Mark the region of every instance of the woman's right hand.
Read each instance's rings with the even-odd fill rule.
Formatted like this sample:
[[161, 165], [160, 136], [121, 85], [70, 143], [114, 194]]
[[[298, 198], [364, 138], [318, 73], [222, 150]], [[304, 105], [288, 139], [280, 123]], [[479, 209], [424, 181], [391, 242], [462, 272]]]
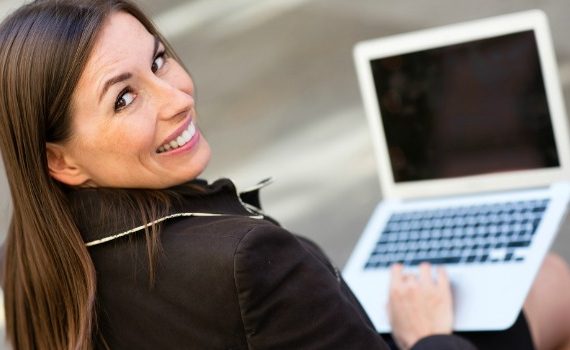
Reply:
[[390, 295], [388, 309], [393, 336], [398, 346], [402, 349], [409, 349], [423, 337], [436, 334], [448, 334], [452, 333], [453, 315], [453, 309], [450, 283], [445, 271], [441, 266], [437, 270], [437, 278], [433, 278], [430, 264], [422, 263], [419, 268], [419, 275], [403, 273], [403, 266], [399, 264], [392, 266], [391, 273]]

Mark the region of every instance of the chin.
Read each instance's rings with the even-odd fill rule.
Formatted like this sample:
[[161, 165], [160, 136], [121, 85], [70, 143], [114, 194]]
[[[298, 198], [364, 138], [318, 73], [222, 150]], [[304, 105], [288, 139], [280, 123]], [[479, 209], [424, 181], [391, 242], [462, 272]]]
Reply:
[[196, 179], [204, 172], [208, 165], [211, 157], [211, 153], [209, 145], [204, 141], [200, 146], [200, 148], [197, 153], [193, 156], [188, 168], [182, 169], [180, 170], [180, 174], [184, 174], [175, 185], [179, 184]]

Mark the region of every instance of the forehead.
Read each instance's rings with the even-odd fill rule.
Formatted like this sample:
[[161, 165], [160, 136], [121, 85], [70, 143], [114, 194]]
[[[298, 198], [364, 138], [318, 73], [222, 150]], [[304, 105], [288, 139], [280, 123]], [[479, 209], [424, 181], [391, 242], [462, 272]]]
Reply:
[[122, 47], [127, 48], [127, 47], [140, 46], [141, 42], [131, 42], [137, 39], [143, 40], [146, 38], [153, 37], [141, 23], [133, 16], [125, 12], [114, 12], [106, 19], [102, 27], [95, 44], [93, 53], [96, 55], [98, 51], [102, 54], [101, 50], [106, 49], [116, 50]]
[[124, 64], [128, 64], [130, 59], [140, 59], [142, 54], [145, 60], [148, 60], [146, 52], [153, 47], [154, 37], [136, 18], [129, 14], [124, 12], [113, 12], [105, 21], [97, 38], [85, 68], [83, 76], [89, 76], [90, 80], [98, 77], [93, 77], [93, 74], [99, 76], [115, 70]]

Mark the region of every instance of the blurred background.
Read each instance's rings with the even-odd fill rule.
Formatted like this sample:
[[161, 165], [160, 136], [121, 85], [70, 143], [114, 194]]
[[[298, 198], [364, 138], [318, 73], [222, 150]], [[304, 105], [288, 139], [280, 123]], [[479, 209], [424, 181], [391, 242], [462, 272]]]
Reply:
[[[213, 150], [213, 158], [204, 177], [212, 181], [220, 177], [230, 177], [241, 188], [246, 188], [267, 177], [273, 177], [274, 183], [262, 191], [263, 208], [291, 231], [307, 236], [319, 243], [337, 265], [343, 266], [381, 195], [377, 177], [371, 141], [361, 102], [352, 56], [352, 48], [357, 41], [441, 25], [535, 8], [543, 9], [549, 17], [566, 103], [570, 98], [570, 43], [568, 39], [570, 4], [567, 0], [397, 0], [160, 0], [135, 0], [139, 5], [150, 14], [188, 67], [198, 88], [197, 101], [200, 125]], [[0, 175], [0, 237], [4, 237], [8, 224], [10, 201], [5, 176]], [[560, 232], [553, 249], [570, 259], [570, 242], [568, 222]], [[1, 0], [0, 14], [7, 15], [24, 1]]]

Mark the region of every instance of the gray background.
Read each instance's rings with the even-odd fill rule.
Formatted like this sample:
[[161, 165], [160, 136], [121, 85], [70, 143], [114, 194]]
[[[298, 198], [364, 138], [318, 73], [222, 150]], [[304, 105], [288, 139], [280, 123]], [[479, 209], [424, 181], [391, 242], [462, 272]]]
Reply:
[[[566, 101], [570, 98], [570, 41], [567, 37], [570, 2], [563, 0], [501, 0], [401, 0], [397, 1], [377, 0], [228, 0], [166, 1], [138, 0], [139, 4], [151, 14], [186, 63], [198, 88], [197, 104], [202, 128], [213, 149], [213, 158], [204, 176], [211, 181], [219, 177], [231, 177], [242, 189], [270, 175], [276, 182], [264, 190], [262, 199], [266, 211], [291, 230], [316, 240], [339, 266], [344, 265], [357, 239], [381, 195], [375, 170], [373, 152], [352, 62], [352, 47], [358, 41], [397, 33], [534, 8], [543, 9], [549, 17]], [[5, 177], [0, 175], [0, 238], [4, 235], [8, 223], [9, 195]], [[570, 240], [566, 223], [552, 248], [570, 259]], [[0, 1], [0, 13], [4, 15], [23, 1]]]

